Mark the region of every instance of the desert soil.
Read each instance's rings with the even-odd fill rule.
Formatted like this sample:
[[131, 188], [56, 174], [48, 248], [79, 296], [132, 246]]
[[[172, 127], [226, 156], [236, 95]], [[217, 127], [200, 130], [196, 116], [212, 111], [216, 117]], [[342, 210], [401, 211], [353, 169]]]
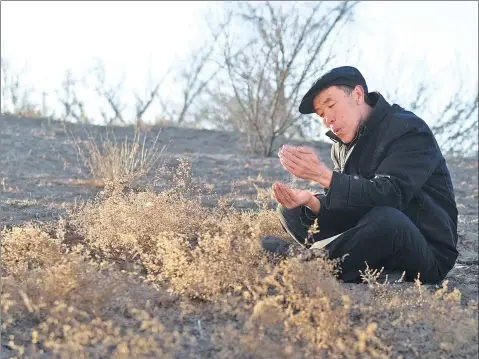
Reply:
[[[82, 166], [77, 157], [71, 138], [86, 139], [88, 133], [94, 136], [106, 135], [105, 127], [98, 126], [83, 126], [40, 119], [19, 119], [12, 116], [0, 116], [0, 227], [21, 225], [26, 222], [44, 222], [54, 220], [65, 215], [68, 208], [94, 197], [101, 190], [81, 182], [85, 174], [78, 171]], [[277, 157], [265, 158], [248, 154], [245, 144], [246, 140], [241, 134], [198, 129], [165, 127], [149, 131], [148, 138], [153, 139], [160, 132], [159, 139], [162, 145], [168, 145], [165, 151], [167, 167], [176, 167], [181, 157], [191, 162], [193, 182], [206, 184], [212, 193], [203, 198], [205, 206], [214, 206], [218, 197], [232, 192], [232, 183], [236, 192], [232, 205], [240, 211], [258, 207], [256, 186], [267, 189], [274, 181], [291, 182], [291, 177], [282, 168]], [[450, 287], [457, 287], [463, 294], [464, 300], [478, 300], [478, 158], [454, 158], [446, 157], [453, 181], [459, 213], [459, 240], [458, 247], [460, 255], [455, 266], [448, 276]], [[310, 142], [306, 144], [315, 148], [326, 163], [330, 164], [330, 143]], [[132, 128], [114, 128], [115, 136], [119, 141], [133, 133]], [[299, 180], [297, 185], [313, 189], [313, 185]], [[168, 186], [167, 181], [162, 181], [159, 186]], [[279, 141], [277, 146], [287, 142]]]

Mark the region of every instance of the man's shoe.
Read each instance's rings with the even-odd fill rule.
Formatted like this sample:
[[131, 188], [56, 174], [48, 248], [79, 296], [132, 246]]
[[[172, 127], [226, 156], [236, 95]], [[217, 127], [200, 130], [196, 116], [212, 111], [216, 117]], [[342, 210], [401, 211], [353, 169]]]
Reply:
[[286, 256], [289, 252], [291, 244], [292, 243], [281, 239], [277, 237], [269, 236], [264, 236], [266, 237], [262, 237], [262, 245], [263, 249], [270, 253], [277, 254], [277, 255]]

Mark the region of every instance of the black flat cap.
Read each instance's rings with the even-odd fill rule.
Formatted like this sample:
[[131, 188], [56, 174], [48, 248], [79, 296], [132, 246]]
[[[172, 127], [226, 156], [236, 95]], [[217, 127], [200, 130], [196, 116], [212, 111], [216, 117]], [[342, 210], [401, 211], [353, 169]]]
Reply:
[[327, 88], [334, 85], [347, 85], [353, 87], [361, 84], [367, 96], [368, 90], [366, 82], [359, 70], [354, 67], [348, 66], [341, 66], [333, 69], [320, 77], [313, 85], [304, 96], [299, 107], [299, 112], [303, 114], [309, 114], [314, 113], [313, 99], [318, 93]]

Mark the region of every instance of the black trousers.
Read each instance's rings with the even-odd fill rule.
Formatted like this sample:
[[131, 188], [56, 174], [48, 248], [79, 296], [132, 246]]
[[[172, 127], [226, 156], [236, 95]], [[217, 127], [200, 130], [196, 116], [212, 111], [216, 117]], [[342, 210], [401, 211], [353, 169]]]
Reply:
[[[364, 271], [367, 263], [369, 268], [376, 269], [383, 268], [387, 271], [406, 271], [405, 280], [411, 281], [417, 278], [419, 272], [421, 283], [437, 283], [444, 279], [427, 241], [412, 221], [403, 212], [391, 207], [375, 207], [359, 218], [350, 218], [347, 213], [329, 211], [323, 214], [318, 224], [319, 233], [313, 235], [314, 242], [340, 234], [340, 236], [325, 247], [327, 257], [331, 259], [340, 258], [347, 254], [341, 264], [341, 279], [345, 282], [361, 282], [360, 271]], [[290, 210], [279, 206], [278, 211], [283, 228], [298, 242], [304, 244], [308, 233], [308, 227], [303, 224], [300, 218], [301, 208], [299, 207]]]

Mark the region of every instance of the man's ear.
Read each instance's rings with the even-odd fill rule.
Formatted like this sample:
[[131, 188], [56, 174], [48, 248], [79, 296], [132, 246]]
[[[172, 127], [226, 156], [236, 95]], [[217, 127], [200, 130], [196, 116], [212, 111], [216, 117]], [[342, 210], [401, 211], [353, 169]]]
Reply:
[[354, 99], [358, 105], [360, 105], [364, 103], [365, 99], [365, 93], [363, 88], [361, 85], [357, 85], [354, 89]]

